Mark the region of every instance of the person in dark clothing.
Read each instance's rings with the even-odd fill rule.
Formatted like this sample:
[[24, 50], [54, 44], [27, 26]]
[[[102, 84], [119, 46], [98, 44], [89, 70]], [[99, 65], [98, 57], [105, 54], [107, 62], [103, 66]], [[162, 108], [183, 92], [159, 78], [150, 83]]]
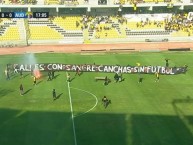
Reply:
[[108, 85], [109, 81], [107, 77], [106, 75], [104, 82], [105, 80], [104, 85]]
[[108, 97], [104, 96], [102, 99], [102, 102], [105, 108], [107, 108], [107, 107], [111, 102], [112, 101], [106, 98]]
[[46, 81], [50, 81], [51, 79], [51, 73], [52, 72], [48, 71], [48, 80]]
[[6, 67], [5, 72], [6, 80], [10, 80], [10, 77], [9, 72]]
[[51, 74], [52, 74], [52, 79], [56, 78], [55, 77], [55, 72], [53, 70]]
[[23, 96], [23, 93], [24, 89], [22, 84], [21, 83], [19, 88], [20, 90], [20, 95]]
[[142, 83], [143, 79], [142, 75], [140, 73], [138, 77], [139, 77], [138, 83]]
[[81, 76], [80, 75], [80, 70], [77, 66], [76, 71], [75, 77], [77, 75]]
[[119, 76], [118, 73], [115, 73], [114, 77], [116, 84], [119, 80]]
[[24, 71], [20, 70], [20, 78], [23, 78], [23, 72]]
[[166, 67], [169, 67], [169, 59], [165, 59], [166, 63]]
[[52, 92], [53, 98], [55, 101], [56, 99], [56, 92], [54, 88]]

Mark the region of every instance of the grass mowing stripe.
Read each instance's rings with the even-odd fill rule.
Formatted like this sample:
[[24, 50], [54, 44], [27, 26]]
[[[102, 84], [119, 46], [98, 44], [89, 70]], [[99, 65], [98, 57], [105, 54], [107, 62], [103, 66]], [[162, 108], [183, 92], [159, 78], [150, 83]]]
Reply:
[[[71, 95], [69, 82], [67, 82], [68, 84], [68, 90], [70, 103], [71, 113], [72, 123], [73, 127], [74, 141], [75, 145], [77, 145], [76, 134], [74, 120], [73, 109], [72, 104]], [[67, 74], [67, 73], [66, 72], [66, 74]]]

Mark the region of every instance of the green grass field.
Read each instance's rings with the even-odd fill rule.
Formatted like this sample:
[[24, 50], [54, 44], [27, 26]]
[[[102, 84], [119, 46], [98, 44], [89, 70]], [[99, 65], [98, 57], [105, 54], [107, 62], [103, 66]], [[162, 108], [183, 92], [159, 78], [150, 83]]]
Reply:
[[[33, 80], [29, 73], [24, 73], [24, 78], [20, 79], [19, 74], [12, 76], [10, 81], [5, 79], [4, 70], [7, 63], [26, 63], [26, 55], [18, 55], [0, 56], [0, 145], [192, 145], [193, 143], [193, 52], [164, 52], [162, 53], [144, 53], [93, 55], [67, 54], [36, 54], [35, 56], [37, 63], [56, 63], [83, 64], [88, 63], [105, 64], [136, 65], [137, 61], [144, 65], [158, 65], [165, 66], [165, 57], [170, 59], [170, 66], [182, 66], [186, 64], [189, 66], [186, 74], [174, 75], [160, 75], [160, 83], [155, 83], [155, 75], [146, 74], [142, 84], [138, 84], [138, 76], [135, 74], [123, 74], [125, 81], [118, 83], [111, 82], [108, 86], [104, 86], [102, 81], [95, 82], [94, 77], [99, 76], [107, 76], [113, 79], [114, 73], [107, 74], [94, 72], [89, 73], [85, 72], [79, 77], [77, 75], [69, 85], [66, 81], [66, 72], [56, 72], [56, 78], [51, 81], [47, 81], [47, 73], [42, 73], [45, 75], [38, 81], [38, 86], [33, 86]], [[105, 95], [113, 102], [105, 109], [100, 99]], [[20, 96], [19, 91], [19, 86], [21, 82], [24, 86], [24, 91], [26, 92], [24, 96]], [[54, 87], [59, 98], [53, 101], [52, 92]], [[73, 110], [73, 120], [72, 117], [71, 106]], [[74, 71], [70, 76], [74, 76]]]

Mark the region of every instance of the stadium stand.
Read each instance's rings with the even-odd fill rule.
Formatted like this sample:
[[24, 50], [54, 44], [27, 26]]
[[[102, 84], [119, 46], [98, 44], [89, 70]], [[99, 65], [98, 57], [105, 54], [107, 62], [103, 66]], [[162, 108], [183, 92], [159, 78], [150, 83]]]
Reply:
[[173, 14], [171, 18], [171, 19], [166, 21], [165, 29], [168, 30], [173, 30], [174, 32], [172, 36], [189, 36], [193, 35], [193, 25], [192, 21], [187, 19], [188, 15], [187, 13], [182, 13], [180, 14]]
[[10, 27], [6, 29], [8, 30], [3, 29], [3, 32], [1, 29], [0, 34], [0, 40], [19, 40], [20, 39], [18, 27], [16, 26], [8, 26]]
[[79, 37], [83, 38], [83, 33], [80, 26], [77, 26], [77, 23], [80, 19], [80, 17], [67, 16], [65, 17], [56, 17], [48, 19], [41, 20], [37, 19], [31, 19], [27, 22], [29, 22], [29, 29], [30, 35], [29, 39], [35, 40], [36, 39], [40, 40], [47, 39], [58, 39], [71, 38], [75, 38]]
[[60, 4], [60, 0], [45, 0], [45, 4], [50, 5], [59, 5]]
[[113, 3], [116, 5], [123, 5], [127, 4], [125, 5], [132, 4], [137, 4], [144, 3], [142, 4], [147, 3], [152, 3], [156, 4], [163, 3], [171, 3], [169, 2], [178, 3], [182, 1], [179, 0], [113, 0]]
[[58, 27], [52, 27], [51, 28], [52, 24], [48, 19], [41, 20], [41, 21], [37, 19], [31, 19], [28, 21], [29, 27], [29, 39], [35, 40], [50, 39], [60, 39], [65, 38], [59, 33], [58, 33], [56, 29]]
[[104, 38], [122, 38], [125, 36], [121, 34], [123, 33], [122, 32], [117, 19], [115, 18], [117, 17], [107, 16], [98, 16], [94, 18], [93, 17], [89, 24], [89, 28], [88, 30], [90, 39], [91, 38], [95, 38], [99, 39]]
[[83, 25], [81, 23], [81, 17], [79, 16], [65, 16], [61, 17], [55, 17], [52, 19], [51, 20], [52, 23], [57, 26], [61, 28], [59, 29], [58, 29], [61, 34], [65, 37], [83, 37]]
[[7, 47], [22, 46], [26, 46], [26, 36], [24, 26], [23, 19], [12, 19], [2, 18], [4, 19], [0, 19], [0, 47]]
[[98, 5], [107, 5], [107, 0], [98, 0]]
[[20, 40], [21, 38], [19, 30], [18, 22], [15, 20], [4, 19], [0, 19], [0, 39], [1, 41], [6, 40]]
[[[0, 0], [4, 4], [9, 4], [10, 9], [6, 9], [8, 5], [2, 5], [1, 11], [6, 12], [27, 12], [31, 13], [36, 12], [49, 12], [49, 18], [40, 18], [14, 19], [3, 19], [0, 24], [2, 28], [0, 32], [1, 36], [1, 41], [9, 40], [8, 38], [10, 34], [9, 29], [14, 33], [10, 36], [10, 40], [25, 40], [23, 41], [32, 40], [49, 40], [54, 40], [55, 43], [59, 43], [63, 41], [62, 43], [68, 39], [70, 43], [81, 38], [81, 42], [89, 43], [106, 42], [126, 42], [136, 40], [143, 41], [157, 41], [160, 36], [163, 38], [158, 41], [167, 40], [167, 41], [174, 40], [180, 40], [182, 36], [184, 40], [193, 40], [193, 17], [192, 6], [189, 0], [184, 1], [182, 7], [178, 7], [181, 5], [181, 1], [177, 0], [88, 0], [36, 0], [10, 0]], [[25, 6], [26, 3], [33, 4], [39, 3], [44, 4], [44, 9], [41, 5], [31, 6]], [[17, 5], [12, 6], [15, 4], [24, 4], [25, 8], [21, 8]], [[173, 7], [168, 8], [166, 4], [173, 4]], [[8, 26], [4, 22], [13, 23]], [[156, 5], [156, 9], [152, 8]], [[135, 5], [137, 8], [133, 9]]]
[[63, 37], [58, 33], [52, 29], [46, 26], [41, 26], [41, 23], [40, 25], [34, 26], [29, 26], [30, 32], [30, 38], [28, 38], [34, 40], [49, 39], [62, 39]]
[[[63, 5], [70, 6], [83, 5], [87, 4], [87, 6], [90, 2], [90, 5], [94, 4], [88, 0], [0, 0], [1, 5], [2, 4], [9, 5], [15, 5], [19, 4], [24, 5], [36, 5], [41, 4], [48, 5]], [[144, 4], [148, 4], [150, 3], [155, 4], [159, 4], [166, 3], [170, 5], [170, 4], [183, 3], [183, 0], [96, 0], [96, 3], [99, 5], [121, 5]], [[190, 3], [192, 3], [192, 0], [190, 0]]]
[[79, 16], [64, 16], [62, 17], [55, 17], [52, 19], [51, 19], [53, 23], [58, 25], [65, 29], [66, 30], [81, 30], [81, 26], [82, 27], [80, 20], [81, 22], [81, 17]]

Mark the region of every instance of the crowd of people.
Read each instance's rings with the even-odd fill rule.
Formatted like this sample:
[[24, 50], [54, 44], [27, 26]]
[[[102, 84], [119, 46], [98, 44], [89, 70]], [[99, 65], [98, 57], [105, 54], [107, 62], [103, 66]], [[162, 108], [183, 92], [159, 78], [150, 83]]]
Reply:
[[165, 29], [168, 30], [180, 31], [180, 30], [188, 33], [188, 36], [191, 36], [193, 33], [193, 20], [189, 20], [187, 19], [188, 15], [188, 13], [181, 13], [177, 14], [173, 14], [171, 18], [172, 19], [167, 20], [169, 19], [165, 19]]

